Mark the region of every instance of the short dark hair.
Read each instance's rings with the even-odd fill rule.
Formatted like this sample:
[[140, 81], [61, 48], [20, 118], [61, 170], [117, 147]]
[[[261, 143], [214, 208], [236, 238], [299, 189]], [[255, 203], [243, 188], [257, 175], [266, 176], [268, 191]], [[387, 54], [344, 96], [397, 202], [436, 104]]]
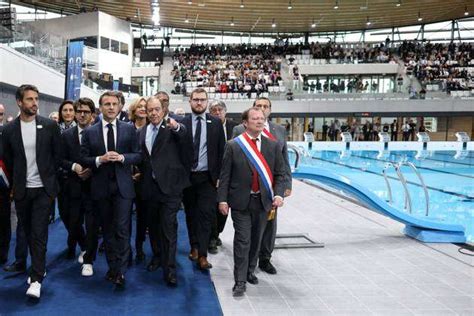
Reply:
[[36, 86], [29, 84], [25, 84], [18, 87], [18, 89], [16, 91], [16, 100], [18, 101], [22, 101], [25, 93], [27, 91], [34, 91], [39, 94], [38, 88]]
[[209, 108], [210, 112], [214, 107], [220, 106], [219, 107], [223, 108], [227, 113], [227, 108], [225, 102], [224, 102], [221, 100], [216, 100], [212, 102]]
[[82, 97], [84, 98], [80, 98], [74, 102], [74, 109], [76, 112], [79, 108], [80, 107], [84, 105], [90, 108], [91, 114], [95, 113], [96, 110], [94, 102], [90, 98]]
[[64, 121], [62, 117], [62, 109], [63, 109], [65, 105], [70, 104], [73, 106], [75, 112], [74, 103], [72, 100], [65, 100], [60, 104], [58, 112], [59, 113], [58, 117], [59, 115], [59, 123], [62, 123]]
[[254, 101], [253, 105], [255, 108], [255, 106], [257, 102], [257, 101], [261, 100], [265, 100], [268, 101], [270, 107], [271, 109], [272, 103], [271, 105], [271, 100], [269, 98], [265, 97], [257, 97]]
[[116, 94], [122, 106], [126, 105], [125, 104], [125, 98], [122, 92], [121, 91], [117, 91]]
[[206, 95], [206, 99], [208, 95], [206, 90], [202, 88], [197, 88], [193, 90], [190, 95], [190, 99], [192, 99], [194, 94], [197, 93], [205, 93]]
[[160, 95], [165, 95], [168, 99], [169, 101], [169, 94], [167, 92], [163, 91], [159, 91], [153, 95], [157, 97]]
[[[120, 98], [120, 97], [117, 92], [113, 91], [108, 91], [104, 92], [100, 97], [99, 99], [99, 103], [100, 107], [102, 105], [102, 101], [104, 97], [109, 96], [111, 96], [116, 97], [119, 102], [121, 101]], [[122, 96], [123, 98], [123, 95]]]
[[263, 110], [259, 108], [253, 107], [246, 109], [242, 114], [242, 121], [248, 121], [249, 115], [250, 112], [253, 111], [259, 111], [263, 113], [264, 114]]

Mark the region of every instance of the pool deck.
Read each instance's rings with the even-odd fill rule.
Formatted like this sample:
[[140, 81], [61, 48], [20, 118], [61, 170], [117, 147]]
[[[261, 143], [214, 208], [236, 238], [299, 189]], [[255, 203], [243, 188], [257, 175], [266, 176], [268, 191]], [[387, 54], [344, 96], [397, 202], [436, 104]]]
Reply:
[[299, 181], [293, 181], [293, 197], [286, 199], [286, 205], [279, 212], [278, 232], [282, 234], [291, 233], [305, 233], [316, 241], [325, 243], [325, 248], [287, 249], [276, 249], [272, 260], [279, 273], [275, 275], [269, 275], [257, 269], [258, 285], [247, 284], [247, 294], [241, 298], [232, 298], [233, 274], [232, 242], [234, 234], [230, 215], [222, 237], [223, 245], [217, 255], [210, 255], [209, 260], [214, 266], [211, 273], [224, 315], [419, 315], [474, 315], [474, 257], [461, 254], [457, 245], [449, 244], [423, 244], [400, 233], [403, 225], [349, 201]]

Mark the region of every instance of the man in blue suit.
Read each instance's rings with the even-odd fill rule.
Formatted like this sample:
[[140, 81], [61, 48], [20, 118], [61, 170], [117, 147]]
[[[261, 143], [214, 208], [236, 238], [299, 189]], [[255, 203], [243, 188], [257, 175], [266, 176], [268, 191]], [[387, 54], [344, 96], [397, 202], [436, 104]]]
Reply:
[[82, 166], [92, 168], [91, 187], [91, 197], [99, 209], [101, 215], [104, 234], [106, 256], [109, 268], [105, 278], [121, 288], [126, 284], [124, 275], [126, 270], [130, 251], [130, 224], [132, 200], [135, 196], [134, 185], [132, 178], [132, 165], [140, 164], [141, 158], [136, 133], [133, 126], [117, 119], [120, 109], [120, 102], [119, 97], [115, 92], [107, 91], [99, 99], [99, 104], [102, 115], [102, 120], [84, 131], [81, 147], [81, 154]]

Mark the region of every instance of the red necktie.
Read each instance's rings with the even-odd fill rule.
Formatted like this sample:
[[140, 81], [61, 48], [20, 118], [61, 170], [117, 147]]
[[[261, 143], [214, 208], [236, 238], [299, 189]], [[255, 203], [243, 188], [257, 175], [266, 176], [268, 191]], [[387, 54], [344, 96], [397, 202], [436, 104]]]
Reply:
[[[258, 174], [257, 170], [254, 168], [252, 168], [252, 183], [251, 188], [252, 192], [258, 192], [260, 191], [259, 187]], [[255, 145], [258, 150], [257, 142], [257, 139], [252, 139], [252, 141]]]

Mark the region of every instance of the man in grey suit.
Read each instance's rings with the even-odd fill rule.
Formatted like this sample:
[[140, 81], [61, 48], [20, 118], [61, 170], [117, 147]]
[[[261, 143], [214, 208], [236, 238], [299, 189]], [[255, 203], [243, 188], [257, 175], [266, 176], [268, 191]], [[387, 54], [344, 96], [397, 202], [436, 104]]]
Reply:
[[218, 192], [219, 211], [226, 216], [232, 207], [232, 217], [235, 231], [233, 248], [234, 252], [234, 275], [235, 283], [233, 290], [233, 296], [242, 296], [246, 290], [246, 281], [252, 284], [258, 284], [258, 280], [254, 273], [257, 263], [258, 254], [264, 229], [267, 224], [267, 218], [272, 209], [283, 205], [283, 196], [286, 184], [285, 165], [280, 148], [276, 142], [262, 136], [262, 132], [264, 128], [265, 116], [261, 109], [253, 107], [244, 112], [242, 118], [246, 130], [243, 134], [227, 143], [221, 169]]
[[[288, 155], [286, 139], [286, 133], [285, 128], [272, 122], [268, 121], [268, 119], [271, 113], [271, 101], [267, 98], [261, 97], [256, 99], [253, 105], [254, 107], [259, 108], [264, 112], [265, 118], [264, 128], [262, 135], [270, 139], [277, 141], [285, 163], [285, 188], [284, 197], [287, 197], [291, 195], [292, 183], [292, 178]], [[270, 261], [274, 247], [277, 229], [277, 211], [274, 218], [268, 221], [264, 232], [260, 249], [259, 260], [259, 268], [264, 271], [270, 274], [276, 274], [277, 271]], [[244, 125], [240, 124], [233, 129], [233, 138], [234, 138], [243, 133], [245, 129]]]

